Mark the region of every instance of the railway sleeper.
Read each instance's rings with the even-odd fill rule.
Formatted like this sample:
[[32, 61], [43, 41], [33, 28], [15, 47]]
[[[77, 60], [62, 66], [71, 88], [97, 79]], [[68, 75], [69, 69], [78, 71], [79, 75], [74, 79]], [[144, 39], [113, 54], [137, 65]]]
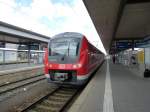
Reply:
[[59, 106], [63, 104], [65, 102], [60, 102], [48, 100], [46, 100], [42, 103], [45, 105], [52, 106]]
[[56, 93], [67, 94], [73, 94], [75, 92], [73, 91], [67, 91], [61, 90], [58, 92]]
[[68, 100], [68, 96], [67, 98], [54, 96], [50, 96], [48, 99], [52, 101], [56, 101], [63, 102]]
[[32, 110], [27, 111], [30, 112], [36, 112], [38, 111]]
[[53, 108], [57, 108], [63, 105], [63, 102], [62, 104], [50, 103], [44, 102], [40, 104], [46, 106]]
[[37, 112], [58, 112], [59, 108], [53, 108], [48, 106], [42, 105], [37, 105], [36, 108], [33, 109]]
[[68, 92], [75, 91], [75, 89], [69, 88], [61, 88], [60, 92], [61, 91], [65, 91]]
[[55, 93], [54, 95], [58, 97], [68, 97], [73, 96], [71, 94], [67, 94]]
[[36, 77], [35, 79], [31, 79], [25, 82], [25, 81], [14, 83], [16, 84], [11, 84], [0, 88], [0, 94], [5, 93], [3, 92], [7, 91], [11, 89], [14, 89], [18, 87], [22, 87], [20, 86], [24, 87], [23, 86], [32, 82], [35, 82], [39, 80], [45, 79], [46, 78]]

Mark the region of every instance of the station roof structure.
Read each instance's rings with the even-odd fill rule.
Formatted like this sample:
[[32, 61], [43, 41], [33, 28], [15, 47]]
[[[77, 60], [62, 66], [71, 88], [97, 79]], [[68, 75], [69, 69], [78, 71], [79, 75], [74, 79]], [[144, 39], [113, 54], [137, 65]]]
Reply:
[[11, 25], [7, 23], [0, 21], [0, 41], [2, 42], [17, 43], [17, 44], [22, 43], [26, 44], [29, 43], [48, 43], [48, 42], [50, 38], [50, 37], [40, 34], [33, 32], [29, 30], [24, 29], [13, 25]]
[[95, 26], [98, 33], [107, 52], [110, 52], [112, 47], [113, 42], [117, 40], [131, 40], [142, 39], [149, 35], [150, 35], [150, 0], [83, 0], [84, 3]]

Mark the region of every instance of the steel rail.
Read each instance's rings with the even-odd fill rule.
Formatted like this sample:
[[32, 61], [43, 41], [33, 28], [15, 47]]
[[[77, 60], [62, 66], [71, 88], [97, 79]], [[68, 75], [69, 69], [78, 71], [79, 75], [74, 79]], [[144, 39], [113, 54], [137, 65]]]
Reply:
[[36, 75], [26, 78], [15, 81], [14, 81], [8, 83], [0, 84], [0, 87], [7, 86], [11, 84], [17, 83], [23, 81], [37, 77], [44, 75], [42, 74], [38, 74], [40, 75]]
[[55, 89], [55, 90], [39, 99], [39, 100], [33, 103], [21, 110], [20, 108], [19, 111], [16, 112], [28, 112], [32, 111], [37, 112], [35, 111], [41, 109], [41, 112], [47, 111], [60, 112], [64, 110], [65, 108], [74, 97], [78, 91], [80, 89], [74, 88], [59, 87]]
[[[1, 95], [12, 91], [23, 87], [28, 85], [33, 84], [37, 82], [42, 80], [46, 80], [45, 77], [43, 78], [39, 78], [41, 79], [34, 80], [30, 82], [28, 82], [24, 84], [20, 84], [19, 86], [13, 87], [9, 89], [7, 89], [3, 91], [0, 92], [0, 96]], [[28, 80], [29, 80], [29, 79], [28, 78]], [[18, 83], [19, 83], [19, 82], [18, 81]]]

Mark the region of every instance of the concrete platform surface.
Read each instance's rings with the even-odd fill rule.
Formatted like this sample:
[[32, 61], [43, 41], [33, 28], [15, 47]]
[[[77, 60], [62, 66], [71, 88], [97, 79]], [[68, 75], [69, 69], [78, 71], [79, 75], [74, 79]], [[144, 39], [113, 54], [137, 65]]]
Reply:
[[[102, 66], [97, 72], [93, 78], [86, 87], [81, 94], [73, 104], [71, 108], [67, 111], [72, 112], [149, 112], [150, 110], [150, 80], [139, 77], [128, 70], [125, 66], [118, 64], [107, 63], [105, 62]], [[109, 66], [106, 65], [108, 64]]]
[[111, 77], [112, 87], [113, 99], [114, 111], [117, 112], [150, 112], [150, 80], [139, 77], [131, 72], [126, 68], [122, 65], [116, 65], [110, 64], [110, 69]]
[[22, 71], [27, 70], [31, 70], [31, 69], [44, 67], [44, 65], [42, 64], [32, 64], [25, 63], [21, 64], [16, 64], [4, 65], [0, 65], [0, 75], [11, 73]]
[[42, 64], [34, 64], [30, 63], [32, 64], [26, 63], [20, 63], [18, 64], [10, 64], [4, 65], [0, 65], [0, 71], [8, 70], [13, 69], [21, 68], [26, 67], [32, 67], [37, 66]]
[[105, 62], [97, 72], [95, 75], [84, 90], [83, 91], [82, 93], [78, 98], [73, 105], [69, 110], [69, 112], [98, 112], [103, 111], [103, 101], [104, 97], [105, 81], [106, 68], [106, 64]]

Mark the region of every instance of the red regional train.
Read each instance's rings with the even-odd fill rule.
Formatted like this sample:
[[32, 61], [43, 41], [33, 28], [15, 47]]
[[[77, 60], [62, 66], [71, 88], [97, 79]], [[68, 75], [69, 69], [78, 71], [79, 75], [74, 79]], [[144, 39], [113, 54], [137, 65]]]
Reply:
[[97, 67], [101, 64], [104, 59], [104, 54], [91, 44], [89, 43], [85, 36], [79, 33], [73, 32], [66, 32], [64, 33], [63, 33], [56, 35], [50, 40], [48, 49], [46, 49], [44, 62], [45, 68], [45, 75], [48, 80], [48, 82], [50, 82], [62, 84], [81, 85], [85, 84], [85, 83]]

